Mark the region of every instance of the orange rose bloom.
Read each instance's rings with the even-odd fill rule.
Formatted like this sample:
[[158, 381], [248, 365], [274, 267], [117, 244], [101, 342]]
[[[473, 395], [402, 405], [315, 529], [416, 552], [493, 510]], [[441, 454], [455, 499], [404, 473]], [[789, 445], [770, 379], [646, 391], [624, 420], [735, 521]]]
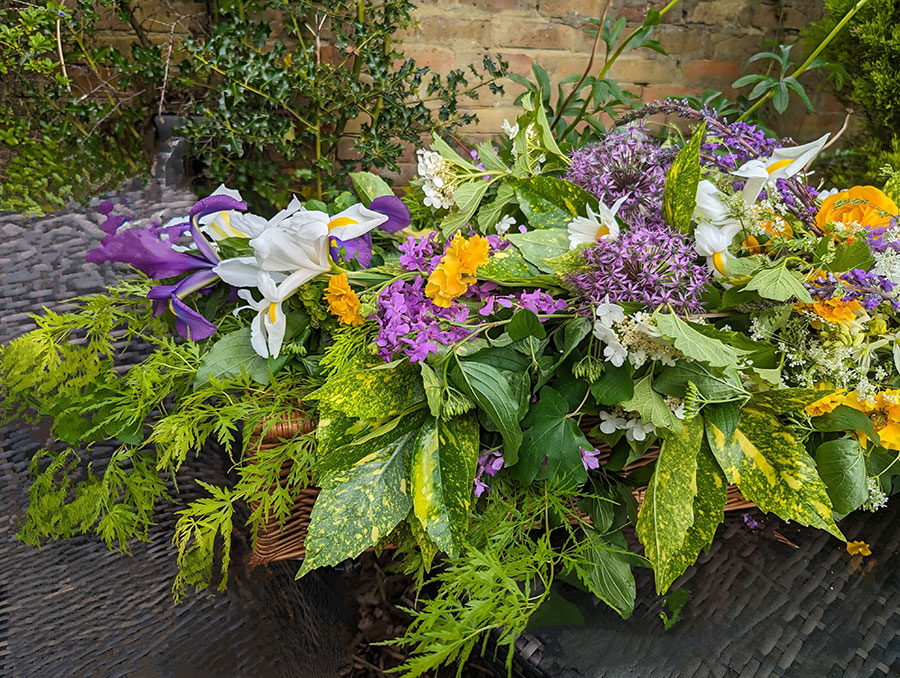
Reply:
[[365, 321], [359, 313], [360, 301], [356, 293], [350, 287], [345, 273], [329, 278], [328, 286], [324, 295], [330, 312], [337, 317], [340, 324], [351, 325], [360, 325]]
[[892, 216], [897, 215], [900, 211], [894, 201], [877, 188], [872, 186], [857, 186], [845, 191], [839, 192], [824, 199], [816, 218], [817, 225], [821, 231], [827, 223], [838, 222], [846, 225], [855, 224], [868, 229], [888, 226]]

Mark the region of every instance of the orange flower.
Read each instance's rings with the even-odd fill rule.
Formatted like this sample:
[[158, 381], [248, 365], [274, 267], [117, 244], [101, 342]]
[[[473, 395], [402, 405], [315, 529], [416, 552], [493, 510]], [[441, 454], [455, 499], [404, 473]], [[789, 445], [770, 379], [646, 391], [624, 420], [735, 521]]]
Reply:
[[446, 308], [450, 306], [453, 300], [464, 293], [476, 280], [477, 269], [489, 261], [489, 243], [485, 237], [477, 235], [467, 239], [457, 234], [439, 264], [428, 278], [425, 291], [426, 296], [432, 299], [435, 305]]
[[871, 556], [871, 550], [869, 545], [863, 541], [848, 541], [846, 544], [846, 551], [852, 556], [858, 555], [867, 556]]
[[872, 186], [858, 186], [826, 197], [816, 217], [817, 225], [823, 232], [825, 225], [831, 222], [838, 222], [848, 226], [855, 224], [859, 227], [870, 229], [889, 225], [890, 219], [900, 211], [894, 201], [877, 188]]
[[324, 295], [330, 312], [337, 317], [340, 324], [351, 325], [360, 325], [365, 321], [359, 313], [360, 301], [356, 293], [350, 288], [346, 274], [342, 273], [330, 278]]
[[831, 412], [837, 407], [844, 403], [844, 395], [839, 393], [833, 393], [818, 400], [805, 407], [806, 414], [812, 417], [816, 417]]

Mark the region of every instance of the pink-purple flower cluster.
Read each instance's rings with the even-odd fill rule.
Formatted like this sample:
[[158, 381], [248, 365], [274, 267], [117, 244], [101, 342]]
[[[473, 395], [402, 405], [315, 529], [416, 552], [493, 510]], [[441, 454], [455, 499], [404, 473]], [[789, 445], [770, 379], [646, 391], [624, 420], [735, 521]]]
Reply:
[[561, 299], [556, 299], [546, 292], [538, 289], [532, 291], [524, 290], [518, 293], [504, 296], [488, 296], [484, 299], [485, 303], [479, 311], [480, 316], [487, 316], [496, 311], [496, 306], [504, 308], [520, 308], [528, 310], [538, 315], [548, 315], [567, 309], [567, 303]]
[[683, 235], [664, 227], [639, 227], [630, 229], [615, 240], [598, 242], [584, 249], [581, 255], [583, 266], [579, 271], [566, 276], [567, 283], [583, 302], [598, 303], [607, 300], [616, 303], [637, 302], [650, 309], [670, 305], [677, 311], [699, 312], [703, 307], [700, 297], [711, 280], [711, 275], [707, 267], [697, 263], [693, 246]]
[[830, 299], [839, 295], [843, 301], [858, 301], [866, 311], [874, 311], [884, 302], [889, 302], [894, 311], [900, 311], [900, 300], [892, 293], [896, 285], [886, 277], [873, 272], [868, 272], [861, 269], [853, 269], [837, 276], [830, 272], [826, 275], [806, 285], [812, 296], [821, 299]]
[[481, 454], [478, 459], [473, 491], [476, 497], [480, 497], [490, 490], [490, 486], [481, 479], [485, 475], [493, 478], [503, 467], [505, 463], [504, 457], [500, 451], [496, 450]]

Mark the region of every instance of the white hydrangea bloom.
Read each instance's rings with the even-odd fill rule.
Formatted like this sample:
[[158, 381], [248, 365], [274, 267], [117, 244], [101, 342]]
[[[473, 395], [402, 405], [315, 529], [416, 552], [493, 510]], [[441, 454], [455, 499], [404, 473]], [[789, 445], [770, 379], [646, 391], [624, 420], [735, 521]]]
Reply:
[[439, 209], [450, 209], [453, 204], [453, 198], [456, 182], [452, 164], [435, 151], [428, 151], [419, 149], [417, 153], [418, 159], [418, 174], [423, 180], [423, 190], [425, 194], [424, 205]]

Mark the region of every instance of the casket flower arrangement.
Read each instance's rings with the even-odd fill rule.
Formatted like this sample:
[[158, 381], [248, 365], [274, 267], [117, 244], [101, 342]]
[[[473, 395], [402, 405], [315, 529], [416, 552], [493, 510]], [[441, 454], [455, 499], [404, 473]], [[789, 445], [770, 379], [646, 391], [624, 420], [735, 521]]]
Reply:
[[[296, 201], [270, 219], [250, 214], [238, 193], [222, 188], [178, 221], [133, 226], [110, 212], [92, 262], [124, 262], [137, 271], [104, 295], [85, 298], [72, 313], [36, 315], [37, 328], [2, 350], [3, 387], [7, 410], [51, 415], [56, 436], [74, 447], [36, 456], [30, 508], [20, 536], [29, 543], [91, 530], [122, 550], [130, 537], [145, 536], [155, 502], [170, 493], [164, 481], [211, 438], [231, 453], [236, 481], [232, 487], [204, 486], [210, 495], [184, 508], [175, 535], [180, 570], [174, 590], [208, 583], [218, 560], [224, 586], [235, 510], [249, 504], [251, 533], [272, 519], [286, 521], [298, 491], [319, 486], [298, 576], [389, 545], [425, 589], [403, 643], [410, 651], [409, 676], [465, 659], [489, 633], [507, 650], [562, 580], [582, 587], [627, 618], [636, 600], [633, 567], [653, 567], [657, 592], [662, 594], [711, 542], [729, 501], [742, 496], [761, 510], [846, 540], [837, 522], [850, 511], [879, 509], [896, 489], [900, 448], [900, 229], [896, 182], [837, 191], [816, 184], [809, 168], [829, 137], [802, 145], [779, 142], [756, 128], [674, 100], [643, 107], [595, 143], [560, 149], [541, 106], [525, 100], [522, 114], [497, 141], [458, 152], [436, 135], [402, 201], [374, 174], [353, 174], [354, 189], [329, 204]], [[120, 441], [105, 469], [74, 482], [77, 451], [107, 438]], [[267, 430], [291, 411], [316, 424], [263, 450], [251, 432]], [[649, 133], [648, 115], [680, 116], [689, 134], [662, 139]], [[115, 369], [123, 343], [144, 345], [149, 357], [126, 370]]]

